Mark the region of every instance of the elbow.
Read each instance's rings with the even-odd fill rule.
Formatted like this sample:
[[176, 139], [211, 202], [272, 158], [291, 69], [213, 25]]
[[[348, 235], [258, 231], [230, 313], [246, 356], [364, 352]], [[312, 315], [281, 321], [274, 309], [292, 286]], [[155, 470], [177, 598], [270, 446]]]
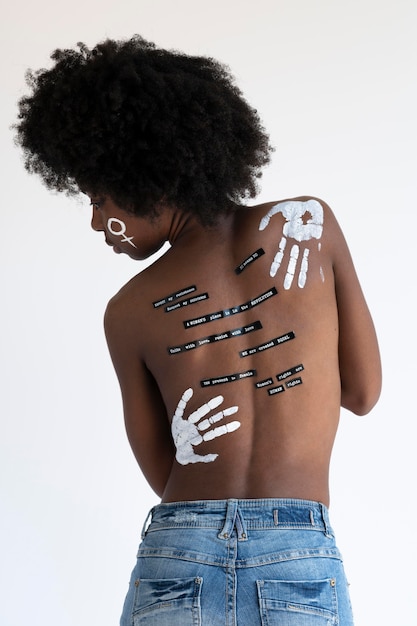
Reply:
[[348, 390], [344, 389], [342, 384], [341, 399], [341, 406], [346, 409], [359, 416], [365, 416], [372, 410], [378, 401], [381, 391], [381, 383], [375, 380], [374, 384], [361, 388], [359, 385], [356, 389]]
[[358, 399], [353, 400], [353, 402], [350, 398], [347, 402], [342, 400], [341, 406], [346, 409], [358, 416], [364, 416], [368, 414], [372, 409], [375, 406], [376, 402], [371, 402]]
[[380, 362], [374, 363], [371, 372], [358, 368], [353, 376], [351, 369], [348, 376], [341, 376], [341, 406], [356, 415], [362, 416], [370, 413], [378, 401], [381, 394], [382, 382], [382, 374]]

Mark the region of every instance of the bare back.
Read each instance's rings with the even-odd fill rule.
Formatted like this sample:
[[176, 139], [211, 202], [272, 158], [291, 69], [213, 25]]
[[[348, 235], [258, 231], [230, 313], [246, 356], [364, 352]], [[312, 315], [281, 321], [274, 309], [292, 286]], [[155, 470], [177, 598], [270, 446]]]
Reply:
[[[297, 199], [238, 211], [221, 229], [207, 230], [186, 245], [175, 245], [151, 267], [130, 282], [116, 297], [129, 325], [134, 329], [130, 334], [147, 377], [148, 399], [144, 399], [144, 410], [151, 420], [160, 420], [159, 430], [167, 426], [166, 445], [175, 455], [162, 497], [164, 501], [239, 498], [283, 497], [316, 500], [328, 504], [328, 469], [341, 406], [341, 380], [339, 366], [339, 321], [334, 272], [335, 250], [346, 245], [332, 215], [317, 200]], [[133, 409], [127, 382], [124, 391], [126, 425], [131, 444], [140, 464], [149, 427], [138, 425], [147, 418]]]

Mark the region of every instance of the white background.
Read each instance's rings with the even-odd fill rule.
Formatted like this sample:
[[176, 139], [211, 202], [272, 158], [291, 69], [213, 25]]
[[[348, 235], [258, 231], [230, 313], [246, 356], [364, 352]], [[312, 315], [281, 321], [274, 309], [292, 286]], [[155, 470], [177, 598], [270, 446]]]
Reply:
[[91, 46], [106, 37], [125, 38], [136, 32], [162, 46], [212, 56], [229, 64], [248, 100], [258, 109], [277, 149], [264, 178], [261, 201], [305, 194], [320, 196], [332, 206], [346, 234], [379, 335], [384, 369], [384, 389], [380, 402], [369, 416], [359, 418], [344, 412], [332, 460], [332, 517], [350, 581], [357, 626], [416, 625], [415, 564], [417, 558], [415, 480], [416, 309], [413, 298], [416, 285], [416, 117], [417, 5], [415, 0], [238, 0], [134, 0], [35, 1], [30, 3], [8, 2], [2, 11], [1, 36], [1, 288], [0, 585], [0, 623], [5, 626], [116, 626], [146, 511], [157, 501], [137, 469], [125, 437], [118, 386], [106, 350], [101, 319], [107, 301], [122, 284], [144, 266], [115, 255], [89, 227], [90, 209], [87, 204], [51, 194], [24, 170], [9, 127], [16, 115], [16, 100], [25, 92], [24, 71], [49, 65], [49, 54], [55, 47], [72, 47], [80, 40]]

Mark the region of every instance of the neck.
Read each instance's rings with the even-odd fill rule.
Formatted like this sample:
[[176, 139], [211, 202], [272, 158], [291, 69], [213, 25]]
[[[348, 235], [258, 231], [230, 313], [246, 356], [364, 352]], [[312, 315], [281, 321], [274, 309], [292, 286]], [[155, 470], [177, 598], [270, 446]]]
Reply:
[[190, 214], [180, 211], [173, 210], [171, 217], [168, 236], [169, 243], [173, 246], [188, 244], [190, 239], [195, 243], [203, 238], [205, 240], [210, 239], [214, 236], [216, 240], [222, 239], [229, 231], [233, 222], [233, 215], [221, 215], [213, 226], [203, 226], [197, 218]]
[[175, 245], [178, 241], [186, 236], [192, 231], [199, 227], [199, 224], [193, 216], [182, 211], [177, 210], [173, 210], [170, 219], [168, 234], [168, 240], [171, 246]]

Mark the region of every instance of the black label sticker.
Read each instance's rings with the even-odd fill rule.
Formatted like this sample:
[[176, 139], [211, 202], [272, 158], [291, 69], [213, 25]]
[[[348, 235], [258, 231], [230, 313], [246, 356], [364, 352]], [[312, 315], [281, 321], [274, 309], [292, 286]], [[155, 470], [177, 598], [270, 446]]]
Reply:
[[196, 290], [196, 285], [191, 286], [187, 287], [171, 294], [157, 301], [153, 302], [153, 307], [158, 308], [171, 302], [178, 299], [188, 295]]
[[256, 375], [256, 370], [248, 370], [244, 372], [240, 372], [218, 377], [214, 378], [207, 379], [200, 381], [200, 386], [204, 387], [233, 382], [247, 378], [252, 377]]
[[257, 306], [266, 300], [278, 294], [277, 288], [273, 287], [272, 288], [247, 302], [225, 310], [207, 314], [196, 318], [184, 321], [183, 324], [186, 329], [230, 316], [243, 312], [253, 308]]
[[292, 330], [284, 335], [273, 339], [258, 346], [244, 350], [239, 352], [239, 357], [246, 357], [265, 350], [272, 348], [295, 338], [295, 334]]
[[281, 373], [276, 375], [276, 377], [278, 381], [282, 381], [291, 376], [300, 372], [304, 370], [304, 368], [302, 364], [300, 364], [296, 366]]
[[268, 394], [271, 396], [276, 394], [281, 393], [285, 391], [285, 389], [283, 385], [282, 385], [268, 389]]
[[188, 351], [204, 345], [217, 342], [246, 334], [261, 329], [262, 325], [260, 321], [256, 321], [245, 326], [220, 333], [192, 341], [182, 345], [173, 347], [167, 347], [170, 355]]
[[254, 261], [266, 253], [264, 251], [261, 247], [253, 253], [248, 257], [235, 269], [235, 273], [239, 275], [244, 269]]
[[271, 378], [269, 378], [262, 381], [255, 383], [255, 387], [258, 388], [263, 388], [265, 387], [273, 384], [273, 379]]
[[297, 377], [297, 378], [291, 380], [286, 383], [286, 387], [289, 388], [295, 387], [296, 386], [302, 384], [302, 380], [301, 377]]
[[179, 308], [194, 304], [201, 301], [205, 300], [209, 298], [208, 293], [202, 293], [204, 294], [199, 294], [187, 299], [183, 300], [180, 301], [174, 304], [166, 306], [165, 309], [166, 312], [170, 312], [178, 309]]

